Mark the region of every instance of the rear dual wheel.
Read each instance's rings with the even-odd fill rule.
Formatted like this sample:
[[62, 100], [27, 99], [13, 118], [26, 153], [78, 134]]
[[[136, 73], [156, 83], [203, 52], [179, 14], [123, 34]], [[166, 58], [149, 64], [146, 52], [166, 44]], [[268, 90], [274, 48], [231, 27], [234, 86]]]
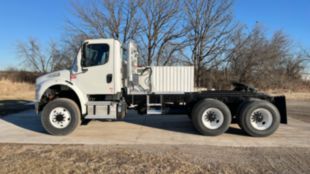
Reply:
[[239, 126], [249, 135], [256, 137], [263, 137], [268, 136], [272, 134], [278, 129], [280, 122], [280, 115], [278, 109], [271, 103], [270, 102], [257, 100], [258, 101], [250, 101], [241, 108], [239, 115]]
[[228, 107], [222, 102], [218, 100], [214, 99], [205, 99], [195, 105], [191, 114], [192, 120], [194, 126], [201, 134], [205, 135], [214, 136], [219, 135], [227, 131], [231, 122], [231, 113]]

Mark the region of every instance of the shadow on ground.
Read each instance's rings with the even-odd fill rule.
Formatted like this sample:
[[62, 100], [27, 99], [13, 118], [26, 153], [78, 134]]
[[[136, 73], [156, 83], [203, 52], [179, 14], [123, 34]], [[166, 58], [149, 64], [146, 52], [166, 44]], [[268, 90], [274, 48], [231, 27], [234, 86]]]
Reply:
[[[185, 134], [199, 135], [203, 136], [195, 129], [193, 125], [191, 120], [185, 115], [140, 115], [136, 113], [132, 112], [128, 112], [130, 113], [127, 115], [123, 121], [131, 124], [135, 124], [135, 125], [148, 127], [165, 130], [174, 132], [187, 133]], [[229, 128], [225, 133], [228, 134], [232, 134], [242, 136], [249, 136], [235, 124], [232, 124]], [[86, 120], [82, 122], [82, 126], [86, 126], [93, 120]], [[109, 120], [94, 120], [92, 121], [108, 122], [112, 122]]]
[[36, 132], [44, 133], [45, 132], [41, 124], [39, 117], [35, 114], [33, 101], [23, 100], [1, 100], [0, 103], [0, 119], [12, 124], [13, 124], [18, 127]]
[[[136, 112], [130, 111], [126, 117], [125, 116], [124, 122], [137, 125], [165, 130], [175, 132], [179, 132], [183, 133], [197, 135], [201, 135], [196, 130], [193, 125], [190, 119], [185, 115], [144, 115], [142, 116], [137, 114]], [[10, 100], [12, 101], [1, 102], [4, 104], [0, 107], [3, 107], [2, 113], [5, 113], [5, 116], [0, 117], [3, 120], [24, 129], [40, 133], [46, 133], [41, 124], [40, 118], [35, 114], [34, 107], [29, 101], [18, 101]], [[244, 132], [238, 128], [230, 127], [226, 133], [231, 134], [246, 136]], [[81, 126], [86, 126], [89, 124], [87, 123]]]
[[[142, 126], [150, 127], [160, 129], [176, 132], [178, 132], [197, 135], [201, 135], [194, 127], [191, 120], [185, 115], [145, 115], [141, 116], [137, 114], [133, 113], [129, 113], [126, 117], [124, 121], [132, 124], [136, 124]], [[244, 131], [243, 131], [237, 126], [232, 126], [225, 132], [228, 134], [233, 134], [243, 136], [247, 136]]]
[[32, 101], [24, 100], [0, 100], [0, 117], [15, 113], [16, 113], [27, 110], [34, 109], [34, 104], [33, 106]]

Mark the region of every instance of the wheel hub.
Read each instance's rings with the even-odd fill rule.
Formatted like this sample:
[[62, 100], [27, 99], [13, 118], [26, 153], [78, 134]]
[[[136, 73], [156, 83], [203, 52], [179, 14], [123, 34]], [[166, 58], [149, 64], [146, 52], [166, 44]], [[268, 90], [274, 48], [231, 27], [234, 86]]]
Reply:
[[268, 110], [264, 108], [259, 108], [255, 110], [254, 110], [251, 115], [251, 122], [252, 127], [258, 130], [265, 130], [271, 127], [273, 120], [272, 113]]
[[262, 122], [264, 117], [263, 116], [261, 112], [257, 112], [255, 113], [254, 114], [254, 118], [253, 118], [255, 122]]
[[224, 116], [222, 112], [222, 111], [217, 108], [209, 108], [205, 110], [202, 117], [202, 122], [205, 127], [209, 129], [217, 129], [222, 126], [222, 125], [224, 121]]
[[64, 121], [64, 115], [60, 113], [61, 114], [57, 114], [56, 117], [56, 121], [60, 122]]
[[49, 117], [51, 125], [57, 128], [61, 129], [66, 127], [70, 124], [71, 120], [71, 115], [69, 111], [65, 108], [61, 107], [56, 107], [58, 108], [54, 108], [50, 113]]
[[216, 116], [214, 112], [208, 112], [207, 115], [207, 121], [208, 119], [211, 123], [212, 122], [216, 120]]

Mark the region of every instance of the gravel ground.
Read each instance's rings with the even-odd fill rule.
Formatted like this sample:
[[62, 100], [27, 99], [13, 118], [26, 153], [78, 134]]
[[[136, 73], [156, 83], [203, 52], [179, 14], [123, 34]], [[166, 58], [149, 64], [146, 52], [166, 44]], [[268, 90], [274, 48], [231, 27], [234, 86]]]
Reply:
[[253, 148], [231, 147], [200, 146], [196, 145], [177, 146], [171, 145], [129, 145], [131, 146], [117, 145], [114, 146], [108, 145], [33, 145], [1, 144], [0, 147], [0, 173], [310, 173], [310, 148]]

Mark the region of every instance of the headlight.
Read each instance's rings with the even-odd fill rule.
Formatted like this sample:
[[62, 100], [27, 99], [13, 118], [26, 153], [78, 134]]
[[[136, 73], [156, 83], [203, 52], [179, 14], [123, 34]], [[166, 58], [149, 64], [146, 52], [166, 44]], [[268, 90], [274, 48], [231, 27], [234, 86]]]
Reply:
[[52, 73], [47, 76], [49, 78], [59, 77], [60, 76], [60, 72], [54, 72], [56, 73]]

